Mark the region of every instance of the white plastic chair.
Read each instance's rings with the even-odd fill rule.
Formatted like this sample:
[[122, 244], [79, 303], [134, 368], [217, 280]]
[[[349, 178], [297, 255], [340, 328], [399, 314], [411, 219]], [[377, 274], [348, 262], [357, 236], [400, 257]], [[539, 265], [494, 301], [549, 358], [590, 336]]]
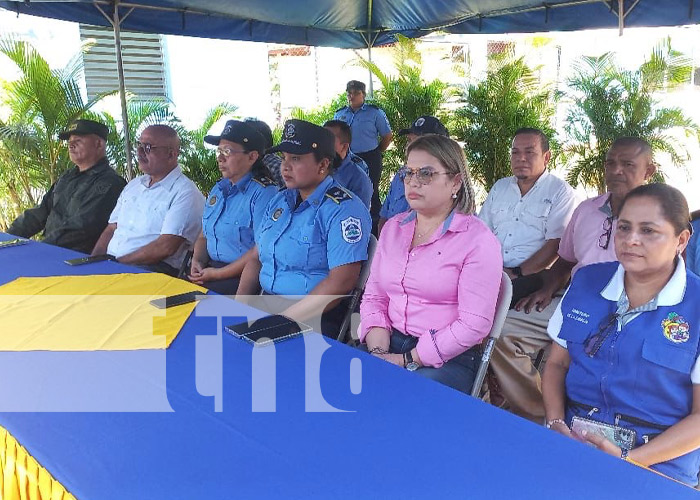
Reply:
[[486, 344], [484, 348], [480, 364], [474, 382], [471, 392], [471, 396], [479, 397], [494, 346], [500, 336], [510, 305], [513, 292], [511, 278], [504, 272], [502, 272], [500, 288], [493, 324], [488, 336]]

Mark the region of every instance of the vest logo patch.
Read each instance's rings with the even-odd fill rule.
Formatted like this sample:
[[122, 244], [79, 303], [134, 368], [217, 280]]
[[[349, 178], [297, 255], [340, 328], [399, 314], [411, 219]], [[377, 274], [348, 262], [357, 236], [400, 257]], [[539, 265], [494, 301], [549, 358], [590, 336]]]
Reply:
[[572, 308], [570, 312], [566, 314], [566, 318], [585, 324], [589, 323], [590, 314], [575, 308]]
[[664, 336], [673, 343], [685, 343], [690, 339], [689, 326], [685, 319], [676, 313], [672, 312], [661, 322]]
[[347, 242], [352, 244], [356, 243], [360, 241], [362, 236], [362, 232], [361, 223], [359, 219], [353, 217], [349, 217], [341, 222], [343, 239]]

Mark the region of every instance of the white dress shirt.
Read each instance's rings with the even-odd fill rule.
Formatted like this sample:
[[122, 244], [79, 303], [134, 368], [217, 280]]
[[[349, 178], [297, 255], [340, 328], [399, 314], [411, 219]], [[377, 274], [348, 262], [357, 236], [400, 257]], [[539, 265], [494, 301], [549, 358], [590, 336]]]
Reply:
[[515, 176], [499, 179], [492, 188], [478, 216], [490, 227], [502, 245], [504, 267], [512, 267], [519, 266], [541, 248], [547, 240], [561, 238], [575, 208], [577, 199], [574, 190], [563, 180], [545, 171], [526, 194], [522, 197]]
[[178, 269], [188, 249], [192, 247], [201, 230], [201, 222], [204, 204], [204, 197], [194, 183], [182, 173], [179, 165], [163, 179], [149, 186], [151, 179], [150, 175], [142, 175], [129, 182], [122, 192], [108, 222], [117, 224], [116, 230], [108, 246], [107, 253], [119, 257], [126, 255], [152, 242], [162, 234], [181, 236], [187, 241], [173, 254], [163, 261]]

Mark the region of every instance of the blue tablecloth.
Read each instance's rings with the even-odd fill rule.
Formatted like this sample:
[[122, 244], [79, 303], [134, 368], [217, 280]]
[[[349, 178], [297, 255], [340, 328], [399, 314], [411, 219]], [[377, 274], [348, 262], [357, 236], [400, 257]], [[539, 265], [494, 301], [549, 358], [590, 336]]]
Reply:
[[[305, 359], [309, 345], [301, 337], [276, 345], [276, 412], [253, 412], [253, 347], [226, 334], [217, 337], [217, 319], [192, 315], [168, 351], [53, 353], [48, 352], [0, 353], [0, 423], [59, 481], [79, 499], [354, 498], [476, 498], [549, 499], [698, 498], [695, 491], [518, 418], [475, 399], [335, 342], [322, 356], [320, 382], [325, 401], [345, 412], [305, 412]], [[0, 285], [20, 276], [39, 276], [133, 272], [132, 268], [109, 262], [78, 267], [67, 267], [62, 260], [78, 256], [75, 252], [33, 242], [25, 246], [0, 250]], [[220, 338], [223, 389], [216, 399], [207, 392], [206, 366], [197, 358]], [[67, 386], [77, 388], [63, 409], [71, 412], [39, 412], [47, 405], [59, 405]], [[363, 386], [350, 388], [350, 375], [354, 357], [361, 361]], [[231, 322], [247, 310], [231, 301]], [[149, 412], [121, 411], [132, 402], [135, 409], [151, 405]], [[112, 405], [114, 412], [93, 412]]]

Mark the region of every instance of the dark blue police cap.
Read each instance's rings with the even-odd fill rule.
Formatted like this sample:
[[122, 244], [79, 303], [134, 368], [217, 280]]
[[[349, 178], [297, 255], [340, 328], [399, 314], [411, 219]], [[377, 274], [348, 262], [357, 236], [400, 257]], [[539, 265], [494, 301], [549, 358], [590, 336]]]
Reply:
[[449, 135], [446, 128], [435, 116], [425, 115], [416, 119], [408, 129], [401, 129], [398, 133], [398, 135], [405, 135], [412, 133], [417, 135], [434, 134], [442, 135], [448, 137]]
[[216, 145], [220, 144], [221, 139], [227, 140], [242, 145], [247, 151], [257, 151], [262, 157], [265, 149], [265, 139], [255, 127], [248, 123], [236, 120], [228, 120], [220, 136], [208, 135], [204, 137], [204, 141], [209, 144]]
[[293, 154], [307, 154], [315, 151], [319, 151], [323, 157], [333, 159], [335, 156], [335, 136], [331, 131], [325, 128], [303, 120], [293, 119], [285, 122], [283, 134], [280, 144], [270, 149], [269, 152], [285, 152]]

